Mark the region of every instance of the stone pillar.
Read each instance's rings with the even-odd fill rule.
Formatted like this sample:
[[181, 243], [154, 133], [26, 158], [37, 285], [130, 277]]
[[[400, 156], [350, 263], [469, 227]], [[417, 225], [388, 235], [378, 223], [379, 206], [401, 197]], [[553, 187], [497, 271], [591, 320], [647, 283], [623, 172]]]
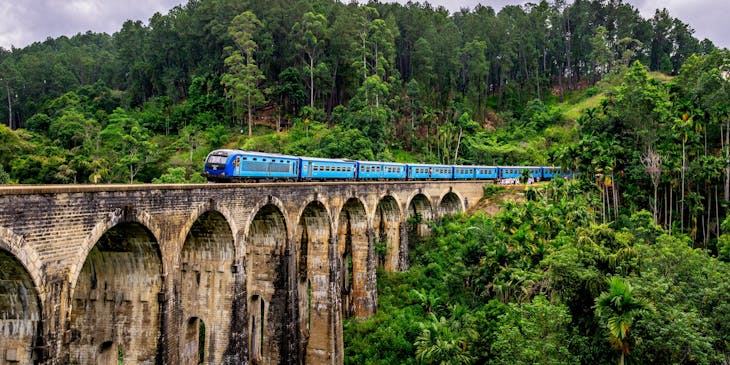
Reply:
[[234, 261], [231, 270], [234, 276], [234, 291], [232, 303], [232, 314], [229, 341], [222, 362], [224, 364], [240, 364], [249, 362], [248, 345], [248, 318], [247, 305], [246, 270], [246, 261], [245, 257], [237, 257]]
[[407, 222], [400, 222], [399, 231], [400, 229], [399, 260], [399, 264], [397, 269], [400, 271], [405, 271], [409, 269], [409, 248], [408, 231]]
[[282, 268], [281, 273], [287, 276], [280, 281], [287, 283], [286, 310], [284, 317], [286, 323], [285, 328], [286, 332], [284, 336], [286, 342], [282, 347], [283, 352], [280, 356], [282, 363], [291, 364], [300, 364], [303, 355], [306, 351], [306, 343], [303, 344], [300, 327], [299, 296], [297, 278], [297, 264], [296, 255], [297, 245], [288, 239], [286, 249], [281, 264]]
[[70, 306], [70, 288], [71, 284], [64, 279], [60, 279], [48, 278], [46, 289], [46, 300], [42, 309], [45, 341], [46, 344], [45, 351], [39, 351], [42, 353], [47, 352], [48, 357], [45, 357], [45, 363], [50, 364], [68, 363], [70, 360], [70, 349], [69, 345], [72, 339], [69, 304]]
[[365, 286], [365, 301], [364, 306], [370, 315], [374, 314], [377, 310], [377, 282], [376, 273], [377, 259], [375, 251], [375, 241], [376, 233], [372, 228], [368, 228], [367, 232], [368, 244], [367, 271], [367, 278]]
[[342, 301], [341, 294], [342, 290], [341, 286], [342, 280], [342, 265], [337, 248], [337, 237], [333, 235], [329, 241], [330, 282], [330, 291], [329, 295], [331, 304], [330, 307], [330, 336], [330, 363], [335, 365], [344, 364], [344, 347], [342, 305]]

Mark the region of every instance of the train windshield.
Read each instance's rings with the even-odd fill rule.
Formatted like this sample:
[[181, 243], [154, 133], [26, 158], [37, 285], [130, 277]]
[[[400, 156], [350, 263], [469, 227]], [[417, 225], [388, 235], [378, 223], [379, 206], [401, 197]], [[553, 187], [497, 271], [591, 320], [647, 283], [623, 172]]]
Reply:
[[210, 155], [208, 158], [207, 163], [210, 164], [225, 164], [227, 159], [227, 156], [217, 155]]

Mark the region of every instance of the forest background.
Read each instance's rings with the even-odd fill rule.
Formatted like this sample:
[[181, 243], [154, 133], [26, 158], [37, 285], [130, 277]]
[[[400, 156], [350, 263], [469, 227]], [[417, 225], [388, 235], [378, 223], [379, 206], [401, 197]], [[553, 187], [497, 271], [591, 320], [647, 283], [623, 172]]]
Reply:
[[45, 40], [20, 49], [0, 50], [0, 118], [8, 124], [0, 127], [0, 184], [199, 182], [203, 159], [210, 150], [223, 147], [312, 156], [407, 162], [501, 165], [559, 165], [576, 173], [568, 184], [562, 180], [525, 192], [526, 202], [508, 202], [497, 216], [465, 215], [434, 223], [428, 240], [411, 239], [414, 266], [404, 274], [379, 273], [380, 310], [373, 320], [346, 322], [348, 363], [500, 363], [729, 363], [728, 262], [730, 258], [730, 222], [726, 218], [730, 189], [730, 52], [693, 37], [692, 28], [662, 9], [646, 20], [630, 5], [614, 0], [553, 1], [494, 9], [482, 6], [454, 13], [422, 4], [342, 3], [330, 0], [292, 1], [193, 0], [147, 21], [128, 21], [114, 35], [91, 33]]

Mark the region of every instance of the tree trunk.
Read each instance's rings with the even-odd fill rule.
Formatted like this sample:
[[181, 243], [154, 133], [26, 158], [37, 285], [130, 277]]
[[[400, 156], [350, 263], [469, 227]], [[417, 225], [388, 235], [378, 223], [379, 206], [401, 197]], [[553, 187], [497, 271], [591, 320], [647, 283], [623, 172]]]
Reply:
[[252, 124], [253, 124], [252, 120], [252, 116], [251, 97], [251, 92], [249, 91], [247, 96], [248, 104], [247, 106], [248, 110], [248, 137], [252, 137]]
[[6, 86], [8, 105], [8, 126], [11, 130], [15, 129], [13, 125], [12, 116], [12, 107], [11, 96], [9, 88], [9, 82], [5, 79]]
[[313, 66], [314, 60], [312, 56], [310, 54], [309, 60], [310, 58], [310, 106], [313, 110], [314, 108], [314, 89], [313, 70]]
[[457, 144], [455, 151], [453, 163], [456, 164], [457, 162], [460, 144], [460, 139], [461, 141], [463, 129], [461, 128], [460, 128], [458, 137]]
[[684, 222], [684, 202], [685, 180], [686, 158], [684, 137], [683, 136], [682, 149], [682, 166], [681, 175], [680, 206], [680, 216], [681, 220], [680, 225], [681, 232], [683, 232]]
[[726, 120], [725, 139], [725, 150], [726, 174], [724, 196], [724, 200], [726, 201], [730, 200], [730, 119]]
[[655, 225], [659, 225], [658, 201], [658, 184], [654, 184], [654, 199], [653, 203], [654, 217], [654, 223]]

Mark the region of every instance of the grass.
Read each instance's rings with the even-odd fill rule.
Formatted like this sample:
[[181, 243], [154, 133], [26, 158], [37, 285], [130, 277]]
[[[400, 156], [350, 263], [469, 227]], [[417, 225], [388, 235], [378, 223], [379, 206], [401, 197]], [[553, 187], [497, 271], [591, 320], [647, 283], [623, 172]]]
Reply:
[[566, 120], [577, 120], [579, 116], [583, 114], [586, 109], [597, 107], [605, 96], [605, 92], [601, 92], [597, 94], [582, 100], [574, 104], [564, 104], [565, 109], [562, 114]]

